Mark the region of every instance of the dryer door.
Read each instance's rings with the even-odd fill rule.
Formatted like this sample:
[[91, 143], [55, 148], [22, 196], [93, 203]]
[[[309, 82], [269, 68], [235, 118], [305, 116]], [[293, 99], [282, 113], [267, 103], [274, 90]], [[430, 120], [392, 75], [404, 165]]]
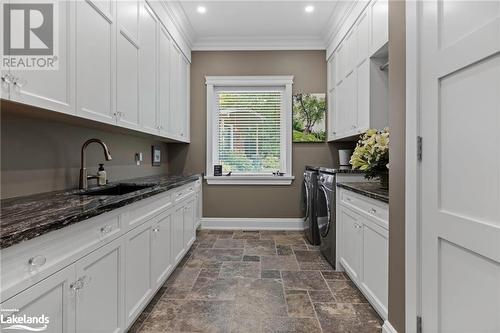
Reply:
[[331, 222], [330, 195], [329, 191], [324, 185], [319, 185], [318, 190], [316, 211], [317, 221], [321, 237], [326, 237], [330, 229]]

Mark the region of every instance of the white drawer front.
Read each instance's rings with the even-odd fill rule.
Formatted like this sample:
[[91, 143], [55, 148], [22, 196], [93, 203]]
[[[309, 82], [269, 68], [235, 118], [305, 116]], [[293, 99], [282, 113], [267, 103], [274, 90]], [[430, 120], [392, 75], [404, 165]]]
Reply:
[[78, 259], [78, 258], [120, 236], [123, 231], [119, 214], [107, 213], [46, 234], [28, 241], [14, 245], [2, 250], [1, 263], [1, 298], [5, 299], [10, 297]]
[[128, 226], [134, 226], [139, 225], [144, 222], [160, 213], [172, 205], [172, 195], [170, 191], [163, 193], [159, 194], [138, 202], [126, 207], [129, 212], [126, 219]]
[[344, 190], [342, 189], [340, 192], [340, 199], [342, 203], [350, 207], [369, 215], [385, 225], [382, 225], [387, 228], [388, 221], [389, 217], [389, 212], [388, 205], [382, 202], [366, 197], [357, 194], [353, 192]]

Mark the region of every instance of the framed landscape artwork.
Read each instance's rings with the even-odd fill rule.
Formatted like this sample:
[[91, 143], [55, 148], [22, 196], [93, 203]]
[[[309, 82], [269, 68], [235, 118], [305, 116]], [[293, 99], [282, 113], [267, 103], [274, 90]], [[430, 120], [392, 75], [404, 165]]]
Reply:
[[293, 118], [292, 122], [293, 130], [293, 142], [304, 142], [308, 143], [321, 142], [325, 142], [326, 136], [325, 118], [326, 118], [326, 93], [310, 93], [304, 94], [300, 93], [293, 95]]

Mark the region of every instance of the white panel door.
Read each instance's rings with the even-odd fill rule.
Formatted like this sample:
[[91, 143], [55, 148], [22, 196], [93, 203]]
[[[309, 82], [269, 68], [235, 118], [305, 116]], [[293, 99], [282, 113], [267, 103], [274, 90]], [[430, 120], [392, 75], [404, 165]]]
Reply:
[[370, 38], [370, 22], [369, 11], [365, 10], [361, 15], [358, 20], [356, 24], [356, 28], [357, 56], [356, 64], [359, 66], [361, 64], [369, 58]]
[[184, 254], [185, 250], [184, 237], [184, 206], [176, 209], [172, 216], [172, 244], [174, 263], [178, 263]]
[[382, 312], [384, 318], [387, 318], [388, 294], [388, 231], [373, 223], [363, 218], [363, 261], [363, 286], [371, 299], [371, 302], [376, 304], [377, 309]]
[[421, 131], [423, 138], [423, 159], [421, 165], [421, 190], [422, 312], [423, 332], [500, 332], [500, 81], [500, 1], [422, 1], [420, 14], [421, 24], [421, 66], [420, 79], [421, 107]]
[[[55, 33], [58, 38], [58, 45], [59, 51], [57, 55], [58, 70], [25, 70], [19, 71], [11, 69], [10, 74], [13, 83], [10, 89], [10, 99], [14, 101], [47, 109], [71, 114], [75, 114], [74, 93], [74, 78], [75, 80], [73, 47], [74, 39], [72, 36], [72, 23], [74, 19], [74, 14], [72, 10], [73, 3], [68, 1], [60, 1], [58, 4], [58, 31]], [[12, 0], [9, 3], [26, 3], [26, 1]]]
[[124, 286], [123, 282], [124, 274], [124, 253], [121, 239], [118, 239], [108, 244], [89, 254], [76, 262], [76, 281], [80, 284], [76, 293], [76, 333], [94, 332], [113, 333], [122, 332], [124, 329], [123, 306], [123, 296]]
[[336, 104], [336, 90], [334, 89], [328, 92], [328, 115], [327, 113], [328, 120], [328, 141], [335, 139], [336, 130], [335, 123], [336, 125], [335, 119], [336, 113], [337, 111], [335, 106]]
[[117, 1], [117, 17], [118, 29], [117, 36], [117, 86], [116, 90], [117, 98], [117, 114], [118, 124], [125, 127], [133, 129], [138, 129], [140, 124], [139, 103], [139, 47], [138, 36], [139, 14], [139, 1]]
[[126, 325], [130, 324], [136, 317], [146, 304], [153, 291], [151, 275], [151, 255], [152, 227], [151, 223], [145, 223], [125, 235], [126, 266], [125, 281], [125, 303]]
[[170, 106], [170, 68], [171, 64], [170, 53], [171, 38], [166, 29], [161, 25], [159, 32], [158, 45], [158, 101], [158, 116], [160, 123], [160, 133], [162, 136], [171, 137], [173, 133], [169, 132], [170, 126], [169, 128], [170, 113], [171, 111]]
[[140, 75], [139, 79], [140, 85], [140, 112], [142, 120], [142, 128], [147, 131], [153, 133], [158, 133], [159, 125], [157, 118], [157, 57], [157, 32], [158, 26], [156, 16], [146, 2], [142, 2], [140, 13], [139, 39], [140, 43]]
[[[54, 333], [75, 333], [75, 293], [70, 287], [75, 278], [75, 265], [70, 265], [31, 287], [0, 304], [2, 309], [19, 309], [19, 312], [1, 312], [4, 317], [12, 315], [20, 316], [24, 315], [38, 317], [42, 315], [49, 318], [49, 322], [45, 330], [38, 330]], [[15, 332], [15, 329], [8, 330], [9, 324], [1, 324], [0, 331], [9, 332], [7, 331]], [[46, 324], [25, 325], [31, 328], [43, 328]]]
[[169, 212], [164, 213], [159, 216], [158, 221], [153, 222], [152, 237], [152, 250], [151, 254], [152, 270], [152, 284], [157, 287], [161, 285], [170, 272], [173, 266], [171, 234], [172, 232], [172, 214], [170, 210]]
[[349, 209], [339, 205], [340, 212], [339, 210], [341, 241], [341, 249], [340, 260], [345, 269], [350, 274], [351, 278], [357, 281], [361, 281], [362, 275], [362, 267], [361, 263], [362, 257], [362, 222], [360, 216]]
[[89, 119], [114, 124], [116, 123], [115, 89], [116, 69], [116, 47], [115, 2], [109, 1], [94, 1], [88, 0], [74, 2], [76, 9], [75, 23], [76, 27], [76, 70], [77, 114]]
[[344, 86], [344, 103], [342, 111], [342, 123], [341, 125], [342, 131], [340, 131], [346, 135], [354, 134], [357, 127], [357, 73], [353, 71], [346, 77], [343, 84]]

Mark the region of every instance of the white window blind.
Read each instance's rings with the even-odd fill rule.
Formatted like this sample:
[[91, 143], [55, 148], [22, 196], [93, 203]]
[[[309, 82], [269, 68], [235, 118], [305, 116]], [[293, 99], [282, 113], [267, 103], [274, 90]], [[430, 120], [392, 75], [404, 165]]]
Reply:
[[215, 89], [217, 119], [216, 138], [217, 142], [215, 146], [214, 159], [223, 166], [224, 173], [230, 171], [234, 174], [270, 174], [278, 170], [283, 170], [282, 114], [283, 102], [283, 89], [270, 87], [241, 89]]

